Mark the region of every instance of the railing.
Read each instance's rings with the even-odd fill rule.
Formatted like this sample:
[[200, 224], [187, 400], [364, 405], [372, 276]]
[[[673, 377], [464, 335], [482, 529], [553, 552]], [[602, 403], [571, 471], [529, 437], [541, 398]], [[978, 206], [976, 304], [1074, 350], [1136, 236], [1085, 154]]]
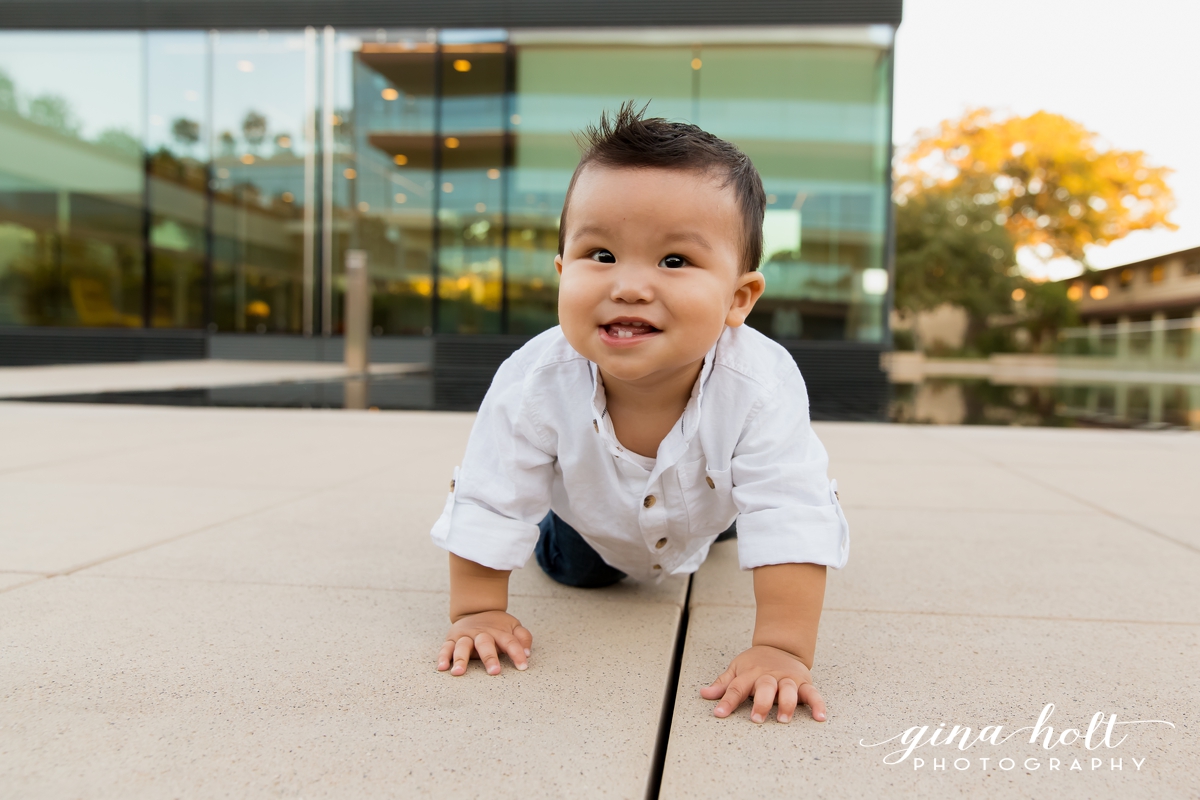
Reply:
[[1200, 317], [1179, 319], [1164, 319], [1145, 322], [1120, 322], [1114, 325], [1093, 325], [1089, 327], [1068, 328], [1059, 332], [1057, 352], [1061, 356], [1110, 361], [1112, 366], [1156, 366], [1162, 368], [1200, 369]]

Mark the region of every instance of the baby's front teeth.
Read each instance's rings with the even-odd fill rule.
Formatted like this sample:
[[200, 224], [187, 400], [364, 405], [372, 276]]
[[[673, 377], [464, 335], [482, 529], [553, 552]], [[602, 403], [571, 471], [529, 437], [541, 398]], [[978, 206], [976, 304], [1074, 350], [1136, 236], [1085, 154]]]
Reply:
[[618, 329], [617, 334], [618, 338], [631, 338], [633, 335], [632, 331]]

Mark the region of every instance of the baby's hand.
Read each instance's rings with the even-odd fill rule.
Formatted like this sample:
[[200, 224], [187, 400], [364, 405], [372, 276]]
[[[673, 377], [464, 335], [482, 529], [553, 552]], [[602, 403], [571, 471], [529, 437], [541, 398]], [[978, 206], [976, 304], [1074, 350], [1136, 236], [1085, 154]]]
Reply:
[[709, 686], [701, 689], [701, 697], [710, 700], [721, 699], [714, 711], [715, 716], [722, 718], [729, 716], [750, 694], [754, 697], [751, 718], [756, 723], [764, 722], [778, 695], [777, 722], [789, 723], [799, 702], [809, 705], [814, 720], [823, 721], [826, 717], [824, 701], [813, 684], [810, 671], [797, 657], [786, 651], [770, 646], [760, 645], [752, 647], [734, 658], [728, 669]]
[[532, 644], [532, 635], [516, 618], [503, 611], [487, 611], [464, 616], [453, 624], [440, 651], [437, 669], [441, 671], [450, 670], [452, 675], [458, 676], [464, 674], [473, 652], [478, 654], [489, 674], [494, 675], [499, 674], [501, 670], [497, 646], [507, 653], [518, 670], [526, 670]]

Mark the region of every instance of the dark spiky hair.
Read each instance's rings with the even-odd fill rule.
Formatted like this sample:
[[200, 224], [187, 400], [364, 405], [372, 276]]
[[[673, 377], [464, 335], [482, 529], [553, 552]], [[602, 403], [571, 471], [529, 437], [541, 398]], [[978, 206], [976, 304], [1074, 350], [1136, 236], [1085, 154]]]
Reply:
[[762, 231], [766, 200], [760, 175], [748, 157], [735, 146], [691, 124], [668, 121], [662, 118], [645, 118], [646, 105], [639, 109], [633, 101], [626, 101], [616, 114], [602, 113], [598, 124], [585, 128], [581, 138], [584, 152], [570, 182], [560, 221], [558, 252], [563, 255], [570, 198], [578, 178], [586, 167], [593, 164], [613, 168], [653, 168], [713, 172], [723, 177], [722, 187], [733, 186], [741, 210], [743, 227], [741, 267], [743, 272], [755, 270], [761, 260], [763, 245]]

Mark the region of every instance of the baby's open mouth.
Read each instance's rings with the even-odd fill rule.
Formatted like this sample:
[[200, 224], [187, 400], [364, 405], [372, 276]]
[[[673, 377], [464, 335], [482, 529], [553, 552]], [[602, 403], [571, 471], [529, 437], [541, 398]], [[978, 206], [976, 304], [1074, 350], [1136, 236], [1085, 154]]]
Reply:
[[662, 332], [657, 328], [644, 321], [629, 322], [621, 321], [606, 324], [600, 327], [611, 337], [621, 339], [628, 339]]

